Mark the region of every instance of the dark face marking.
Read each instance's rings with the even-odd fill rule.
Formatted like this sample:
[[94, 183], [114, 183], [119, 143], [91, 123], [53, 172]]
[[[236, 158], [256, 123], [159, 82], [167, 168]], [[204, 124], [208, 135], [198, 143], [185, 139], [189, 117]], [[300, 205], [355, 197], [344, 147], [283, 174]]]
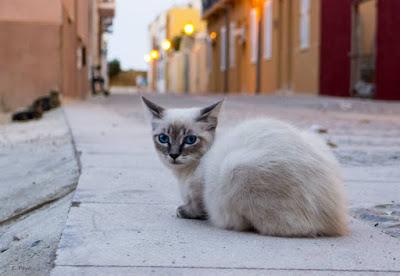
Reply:
[[[172, 124], [167, 128], [163, 129], [158, 133], [153, 136], [154, 143], [157, 150], [168, 160], [172, 161], [171, 156], [178, 156], [175, 161], [176, 164], [182, 164], [185, 159], [189, 158], [192, 160], [199, 160], [204, 154], [206, 150], [205, 143], [206, 145], [206, 140], [191, 130], [181, 125], [177, 124]], [[189, 145], [184, 143], [184, 138], [188, 135], [197, 135], [197, 141], [193, 145]], [[168, 144], [160, 144], [158, 140], [161, 133], [168, 135], [170, 140]]]

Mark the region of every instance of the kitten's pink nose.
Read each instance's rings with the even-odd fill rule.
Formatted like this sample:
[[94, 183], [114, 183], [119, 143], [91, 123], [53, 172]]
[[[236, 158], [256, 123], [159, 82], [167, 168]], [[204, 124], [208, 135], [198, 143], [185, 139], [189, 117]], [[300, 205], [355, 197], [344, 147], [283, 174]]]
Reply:
[[178, 153], [170, 153], [169, 155], [173, 160], [174, 158], [174, 160], [178, 158], [180, 154]]

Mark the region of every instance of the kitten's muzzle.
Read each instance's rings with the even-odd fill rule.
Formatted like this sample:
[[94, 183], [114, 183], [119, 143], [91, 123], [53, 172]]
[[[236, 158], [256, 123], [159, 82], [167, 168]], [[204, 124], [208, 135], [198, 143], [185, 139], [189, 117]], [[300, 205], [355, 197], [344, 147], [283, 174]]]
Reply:
[[181, 155], [179, 153], [170, 153], [169, 155], [174, 161]]

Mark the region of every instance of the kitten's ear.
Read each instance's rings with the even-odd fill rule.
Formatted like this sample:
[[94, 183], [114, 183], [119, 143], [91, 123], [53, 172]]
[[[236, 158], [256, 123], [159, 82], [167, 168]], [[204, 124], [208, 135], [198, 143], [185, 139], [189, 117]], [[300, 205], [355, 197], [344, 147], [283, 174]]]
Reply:
[[208, 125], [207, 129], [210, 130], [214, 130], [217, 126], [218, 120], [218, 116], [223, 103], [223, 100], [220, 101], [214, 104], [204, 108], [200, 110], [200, 114], [197, 119], [198, 122], [203, 122], [208, 123]]
[[160, 119], [163, 117], [163, 114], [165, 110], [163, 107], [159, 106], [156, 104], [152, 102], [146, 98], [142, 96], [142, 100], [146, 108], [150, 113], [153, 117], [153, 118]]

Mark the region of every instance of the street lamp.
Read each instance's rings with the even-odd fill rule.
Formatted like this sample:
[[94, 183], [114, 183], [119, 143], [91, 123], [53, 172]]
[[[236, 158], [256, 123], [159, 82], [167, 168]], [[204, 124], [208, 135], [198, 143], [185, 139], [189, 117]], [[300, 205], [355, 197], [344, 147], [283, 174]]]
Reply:
[[167, 39], [165, 39], [161, 44], [163, 50], [166, 51], [170, 50], [171, 46], [172, 46], [171, 41], [170, 41]]
[[191, 36], [195, 31], [195, 28], [193, 24], [189, 23], [187, 24], [185, 24], [184, 27], [183, 31], [185, 35]]
[[209, 36], [212, 41], [216, 41], [215, 40], [217, 37], [217, 33], [213, 31], [214, 32], [211, 32]]
[[151, 58], [150, 54], [146, 54], [144, 57], [144, 59], [146, 63], [150, 63], [152, 58]]
[[150, 56], [152, 60], [158, 60], [159, 58], [159, 52], [157, 50], [153, 49], [152, 51], [151, 49]]

